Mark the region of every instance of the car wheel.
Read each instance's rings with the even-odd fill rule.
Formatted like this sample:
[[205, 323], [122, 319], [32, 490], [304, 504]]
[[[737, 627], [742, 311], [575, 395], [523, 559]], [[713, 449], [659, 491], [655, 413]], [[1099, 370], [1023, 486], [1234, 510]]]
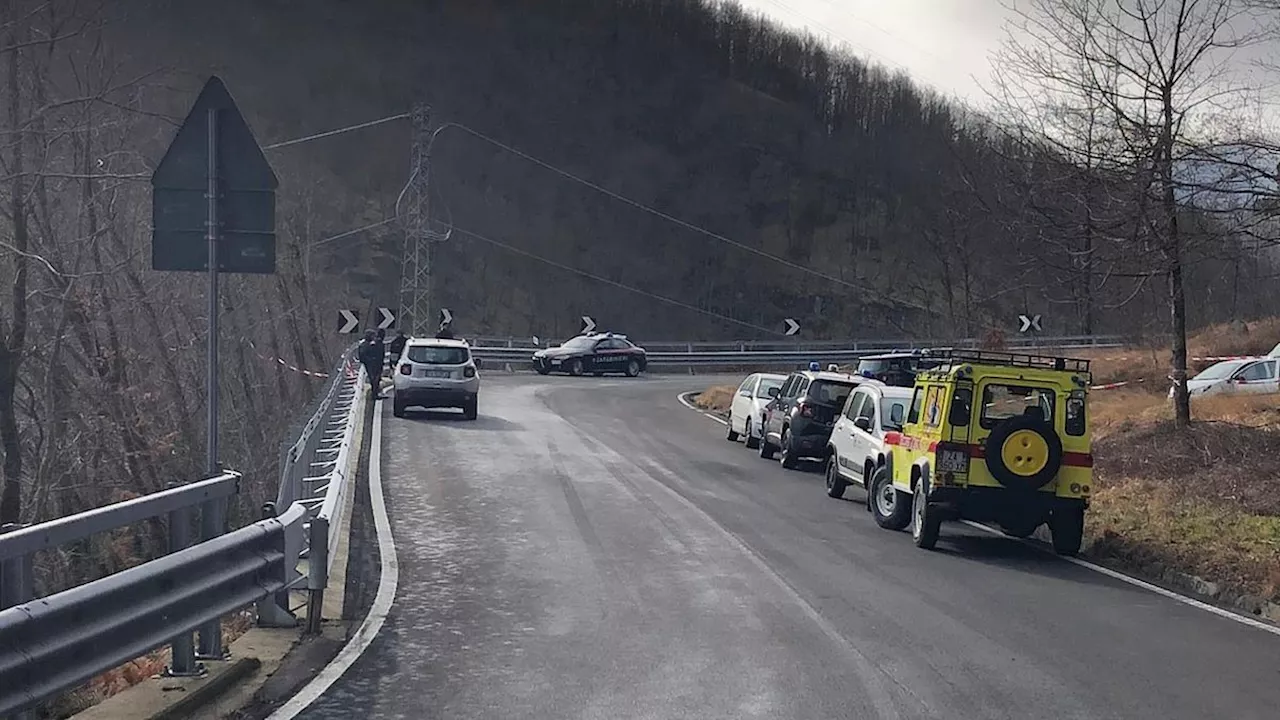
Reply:
[[731, 413], [727, 422], [727, 429], [726, 440], [730, 442], [735, 442], [739, 439], [739, 435], [733, 428], [733, 418]]
[[403, 418], [406, 414], [406, 405], [399, 401], [393, 399], [393, 416], [397, 418]]
[[754, 436], [752, 429], [752, 423], [751, 418], [747, 418], [745, 422], [744, 432], [745, 442], [745, 446], [749, 449], [758, 449], [760, 445], [759, 439]]
[[762, 427], [761, 436], [758, 448], [759, 456], [764, 459], [769, 460], [773, 459], [775, 453], [777, 448], [770, 443], [767, 437], [766, 431], [767, 427]]
[[838, 461], [836, 455], [833, 450], [830, 454], [827, 464], [825, 482], [828, 496], [837, 499], [842, 498], [847, 487], [847, 483], [840, 477], [838, 470]]
[[626, 375], [629, 377], [636, 377], [640, 374], [641, 370], [638, 360], [631, 359], [628, 363], [626, 370]]
[[584, 367], [582, 361], [579, 359], [574, 359], [569, 364], [569, 374], [575, 376], [582, 376], [584, 373]]
[[870, 484], [870, 496], [869, 500], [874, 519], [881, 528], [897, 531], [903, 530], [911, 521], [911, 496], [895, 488], [886, 467], [882, 466], [876, 470]]
[[784, 429], [780, 440], [781, 444], [781, 449], [780, 462], [783, 468], [790, 470], [798, 468], [798, 462], [793, 445], [793, 439], [789, 427]]
[[1049, 523], [1054, 551], [1061, 555], [1071, 557], [1078, 554], [1082, 544], [1085, 512], [1083, 507], [1056, 509], [1051, 513]]
[[476, 420], [478, 416], [478, 398], [473, 398], [462, 407], [465, 420]]
[[940, 533], [941, 520], [937, 508], [931, 508], [928, 501], [929, 478], [921, 477], [918, 482], [912, 498], [913, 525], [912, 529], [913, 541], [916, 546], [923, 549], [934, 549]]

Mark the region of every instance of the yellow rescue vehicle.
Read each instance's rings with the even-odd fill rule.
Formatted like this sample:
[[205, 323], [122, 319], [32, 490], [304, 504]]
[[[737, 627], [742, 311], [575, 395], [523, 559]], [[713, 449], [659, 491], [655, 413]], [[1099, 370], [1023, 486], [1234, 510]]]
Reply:
[[942, 365], [917, 375], [909, 412], [901, 432], [889, 433], [884, 440], [891, 450], [871, 481], [868, 500], [876, 523], [892, 531], [912, 526], [915, 545], [929, 550], [936, 544], [942, 521], [961, 519], [998, 524], [1010, 536], [1026, 537], [1047, 522], [1056, 552], [1069, 556], [1079, 552], [1092, 481], [1092, 452], [1087, 407], [1091, 378], [1088, 360], [977, 350], [946, 350], [939, 355]]

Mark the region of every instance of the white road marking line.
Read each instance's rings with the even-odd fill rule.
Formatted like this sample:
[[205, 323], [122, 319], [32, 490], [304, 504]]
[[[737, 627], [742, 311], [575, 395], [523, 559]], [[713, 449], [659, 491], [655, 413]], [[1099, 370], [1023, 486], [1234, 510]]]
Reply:
[[694, 405], [686, 399], [686, 396], [696, 394], [692, 392], [688, 392], [677, 395], [678, 401], [687, 408], [704, 416], [722, 425], [728, 425], [727, 421], [713, 414], [704, 411]]
[[382, 443], [382, 401], [375, 404], [369, 468], [370, 497], [381, 559], [381, 569], [378, 589], [370, 611], [356, 632], [333, 660], [292, 698], [269, 716], [266, 720], [291, 720], [327, 691], [358, 659], [373, 641], [384, 624], [397, 591], [398, 581], [398, 561], [383, 492], [380, 463]]
[[[1054, 556], [1076, 565], [1190, 606], [1236, 622], [1280, 636], [1280, 626], [1275, 625], [1227, 610], [1105, 567], [1077, 558]], [[719, 423], [727, 425], [726, 421], [705, 412], [690, 403], [685, 397], [695, 393], [683, 393], [677, 396], [682, 405]], [[1004, 533], [996, 529], [971, 521], [960, 521], [975, 528], [1003, 537]], [[1031, 543], [1027, 544], [1038, 549], [1043, 549]]]
[[[1060, 559], [1106, 576], [1160, 595], [1191, 607], [1197, 608], [1236, 622], [1280, 636], [1280, 627], [1225, 609], [1102, 566], [1077, 558], [1054, 555]], [[1004, 536], [1000, 530], [973, 521], [961, 520], [962, 523], [995, 535]], [[1034, 543], [1023, 541], [1027, 545], [1048, 554], [1048, 551]]]

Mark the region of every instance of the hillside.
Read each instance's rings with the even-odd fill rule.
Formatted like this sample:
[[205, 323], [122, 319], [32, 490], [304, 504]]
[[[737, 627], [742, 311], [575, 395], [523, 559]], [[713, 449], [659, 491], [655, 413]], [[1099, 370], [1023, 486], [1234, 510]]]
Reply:
[[[438, 255], [438, 303], [452, 308], [467, 332], [553, 336], [572, 331], [583, 312], [644, 338], [708, 337], [763, 334], [569, 272], [475, 238], [472, 232], [573, 269], [770, 330], [792, 315], [817, 337], [977, 334], [1026, 310], [1045, 313], [1047, 332], [1133, 331], [1159, 316], [1160, 288], [1138, 289], [1134, 314], [1110, 315], [1082, 307], [1114, 305], [1135, 295], [1136, 283], [1073, 275], [1071, 250], [1045, 236], [1046, 219], [1030, 216], [1006, 178], [1014, 162], [982, 122], [914, 87], [910, 81], [781, 31], [730, 6], [639, 0], [528, 2], [496, 0], [407, 4], [230, 0], [221, 4], [172, 0], [119, 28], [134, 62], [175, 66], [193, 87], [211, 70], [223, 74], [265, 141], [293, 137], [406, 111], [416, 99], [432, 103], [435, 123], [459, 122], [660, 211], [751, 248], [842, 280], [828, 281], [631, 207], [459, 131], [446, 131], [434, 149], [435, 217], [456, 227]], [[309, 218], [311, 239], [385, 217], [408, 173], [408, 123], [396, 123], [276, 153], [286, 197], [314, 193], [324, 201]], [[394, 303], [401, 237], [393, 227], [328, 246], [317, 261], [354, 285], [337, 302], [356, 307]], [[1217, 263], [1190, 280], [1203, 289], [1231, 282]], [[1223, 310], [1205, 307], [1196, 321], [1219, 320]]]

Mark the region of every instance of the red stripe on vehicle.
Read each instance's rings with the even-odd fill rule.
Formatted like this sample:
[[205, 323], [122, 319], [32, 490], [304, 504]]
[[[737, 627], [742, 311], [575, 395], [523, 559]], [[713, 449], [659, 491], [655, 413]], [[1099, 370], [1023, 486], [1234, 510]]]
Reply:
[[1063, 456], [1063, 464], [1067, 466], [1093, 468], [1093, 457], [1090, 453], [1066, 452]]

